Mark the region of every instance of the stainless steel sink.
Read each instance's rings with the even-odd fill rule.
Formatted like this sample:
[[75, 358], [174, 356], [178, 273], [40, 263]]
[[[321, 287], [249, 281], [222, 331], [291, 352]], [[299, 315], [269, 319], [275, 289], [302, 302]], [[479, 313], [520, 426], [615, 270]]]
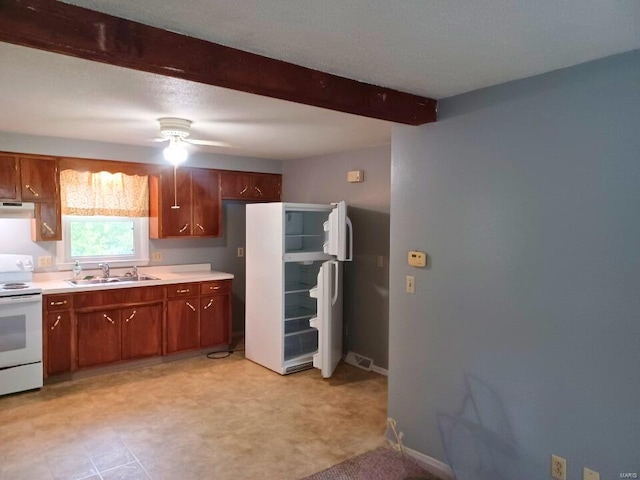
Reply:
[[80, 279], [70, 279], [64, 281], [71, 285], [76, 286], [88, 286], [109, 284], [118, 283], [123, 283], [138, 282], [154, 280], [160, 280], [156, 277], [142, 274], [137, 276], [123, 276], [103, 277], [99, 277]]

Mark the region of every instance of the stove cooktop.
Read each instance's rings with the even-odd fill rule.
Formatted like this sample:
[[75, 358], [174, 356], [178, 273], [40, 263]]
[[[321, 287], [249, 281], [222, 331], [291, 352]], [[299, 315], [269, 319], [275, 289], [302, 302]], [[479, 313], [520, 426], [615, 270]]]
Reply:
[[0, 297], [4, 297], [14, 295], [18, 295], [37, 294], [42, 292], [41, 288], [36, 286], [31, 283], [23, 282], [9, 282], [5, 283], [0, 283]]

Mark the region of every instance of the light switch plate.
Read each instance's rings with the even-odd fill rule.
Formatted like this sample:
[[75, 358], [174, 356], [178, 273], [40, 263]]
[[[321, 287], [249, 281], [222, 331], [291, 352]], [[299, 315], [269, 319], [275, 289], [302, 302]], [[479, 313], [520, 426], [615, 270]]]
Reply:
[[408, 251], [408, 265], [416, 267], [426, 267], [426, 253], [419, 251]]
[[238, 247], [237, 250], [237, 257], [240, 258], [244, 257], [244, 248], [242, 247]]
[[378, 255], [377, 258], [377, 267], [384, 267], [384, 257], [382, 255]]
[[153, 252], [152, 253], [152, 261], [162, 261], [163, 259], [163, 253], [160, 251], [155, 251]]
[[39, 256], [37, 260], [38, 260], [38, 267], [51, 267], [52, 265], [52, 257], [50, 256]]
[[416, 277], [407, 275], [406, 278], [406, 292], [412, 294], [416, 293], [415, 292], [415, 278]]

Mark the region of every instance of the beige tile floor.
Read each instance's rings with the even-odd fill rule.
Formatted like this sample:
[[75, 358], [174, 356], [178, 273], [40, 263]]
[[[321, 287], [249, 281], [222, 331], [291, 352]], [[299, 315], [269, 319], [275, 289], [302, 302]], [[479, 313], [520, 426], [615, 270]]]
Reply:
[[210, 360], [202, 356], [149, 367], [49, 385], [39, 391], [0, 397], [0, 480], [102, 479], [107, 480], [126, 479], [185, 480], [210, 479], [275, 480], [298, 479], [380, 445], [385, 430], [387, 388], [386, 378], [341, 363], [332, 379], [323, 380], [318, 370], [310, 370], [283, 377], [243, 358], [239, 352], [226, 359]]

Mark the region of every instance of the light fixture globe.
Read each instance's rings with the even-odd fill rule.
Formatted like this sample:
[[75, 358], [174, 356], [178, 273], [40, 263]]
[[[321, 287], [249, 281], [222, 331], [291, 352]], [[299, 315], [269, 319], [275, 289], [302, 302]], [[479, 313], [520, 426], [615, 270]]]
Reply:
[[177, 166], [185, 162], [188, 156], [188, 152], [183, 143], [179, 137], [171, 137], [169, 140], [170, 142], [168, 146], [164, 149], [163, 153], [165, 160], [166, 160], [175, 166]]

